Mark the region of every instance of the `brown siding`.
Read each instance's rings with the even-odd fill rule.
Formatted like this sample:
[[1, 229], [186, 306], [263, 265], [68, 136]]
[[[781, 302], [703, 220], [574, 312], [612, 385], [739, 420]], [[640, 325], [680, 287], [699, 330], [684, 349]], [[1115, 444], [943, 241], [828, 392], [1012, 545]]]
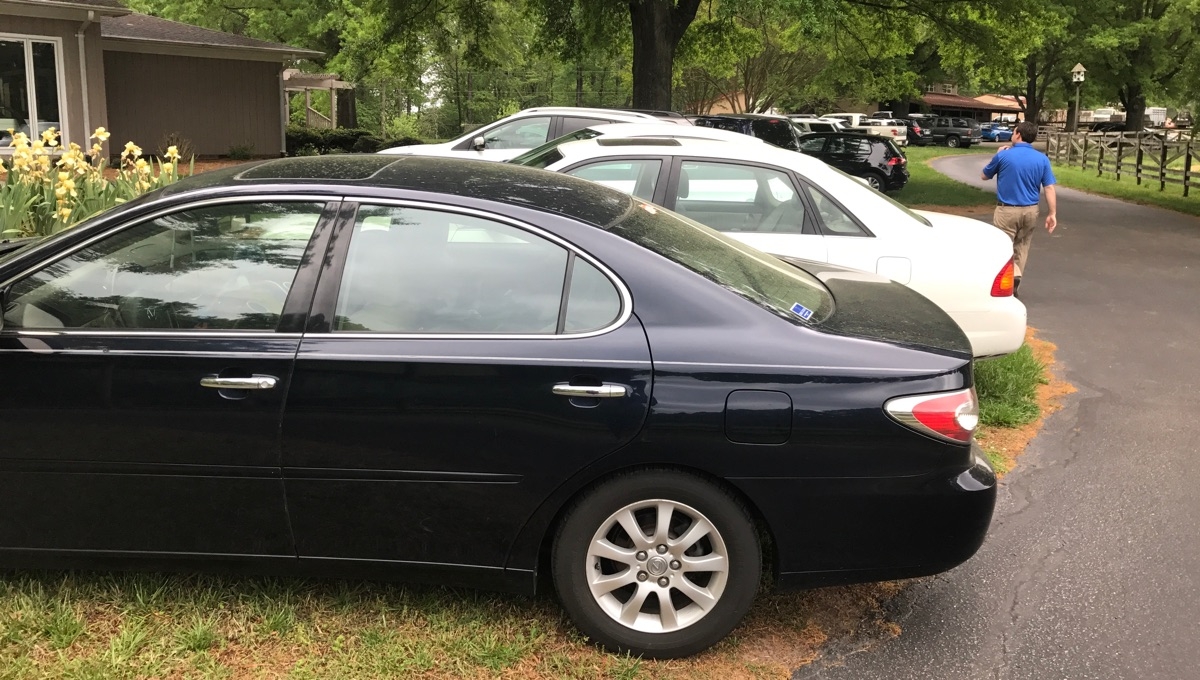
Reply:
[[166, 134], [177, 133], [191, 142], [197, 155], [227, 155], [232, 147], [250, 145], [255, 155], [277, 155], [281, 153], [281, 101], [279, 93], [280, 63], [104, 51], [104, 66], [107, 79], [108, 120], [118, 149], [130, 139], [147, 150], [156, 149]]
[[[93, 130], [84, 130], [82, 82], [76, 33], [83, 24], [78, 21], [5, 15], [0, 17], [0, 33], [61, 38], [63, 63], [59, 65], [60, 75], [65, 81], [66, 99], [66, 126], [69, 140], [88, 147], [87, 138]], [[89, 108], [91, 113], [89, 123], [92, 128], [106, 126], [105, 83], [104, 61], [101, 53], [99, 23], [92, 23], [85, 35], [86, 55], [88, 70]]]

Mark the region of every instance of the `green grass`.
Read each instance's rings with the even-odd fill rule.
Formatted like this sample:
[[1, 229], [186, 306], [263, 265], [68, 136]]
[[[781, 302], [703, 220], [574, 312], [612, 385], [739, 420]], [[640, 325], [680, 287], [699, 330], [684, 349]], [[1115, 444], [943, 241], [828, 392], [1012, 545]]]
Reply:
[[1037, 401], [1037, 387], [1048, 382], [1043, 364], [1034, 357], [1031, 348], [1024, 344], [1017, 352], [1003, 357], [979, 361], [975, 365], [975, 384], [980, 402], [980, 423], [985, 426], [1016, 427], [1030, 423], [1037, 419], [1039, 412]]
[[[1191, 215], [1200, 216], [1200, 195], [1182, 196], [1182, 186], [1178, 185], [1168, 184], [1165, 190], [1159, 191], [1159, 183], [1144, 180], [1142, 185], [1137, 185], [1133, 176], [1124, 173], [1121, 180], [1117, 181], [1113, 175], [1098, 177], [1095, 170], [1083, 170], [1077, 167], [1067, 167], [1055, 164], [1053, 169], [1057, 180], [1062, 186], [1111, 197], [1135, 203], [1160, 207]], [[1192, 192], [1200, 192], [1200, 186], [1192, 188]], [[1196, 184], [1200, 184], [1199, 176]]]
[[951, 179], [933, 169], [928, 162], [934, 158], [951, 155], [994, 153], [994, 148], [974, 147], [967, 149], [952, 149], [947, 147], [933, 146], [920, 147], [912, 146], [905, 148], [910, 176], [908, 184], [901, 190], [890, 195], [898, 201], [908, 206], [969, 206], [994, 205], [996, 199], [993, 194]]

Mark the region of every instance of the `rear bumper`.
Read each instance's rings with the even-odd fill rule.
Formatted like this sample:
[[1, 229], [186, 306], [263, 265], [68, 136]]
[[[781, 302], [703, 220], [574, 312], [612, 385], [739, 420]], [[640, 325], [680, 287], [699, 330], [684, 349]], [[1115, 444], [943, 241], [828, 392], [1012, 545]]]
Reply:
[[992, 303], [987, 310], [973, 311], [951, 311], [947, 312], [966, 334], [971, 344], [973, 355], [978, 358], [1010, 354], [1019, 349], [1024, 342], [1027, 320], [1027, 312], [1023, 303], [1014, 297], [992, 298]]
[[914, 477], [839, 479], [749, 479], [731, 480], [757, 501], [774, 537], [778, 563], [778, 588], [791, 589], [924, 576], [948, 570], [969, 559], [980, 548], [990, 525], [996, 498], [996, 476], [980, 450], [973, 444], [970, 464], [952, 471]]

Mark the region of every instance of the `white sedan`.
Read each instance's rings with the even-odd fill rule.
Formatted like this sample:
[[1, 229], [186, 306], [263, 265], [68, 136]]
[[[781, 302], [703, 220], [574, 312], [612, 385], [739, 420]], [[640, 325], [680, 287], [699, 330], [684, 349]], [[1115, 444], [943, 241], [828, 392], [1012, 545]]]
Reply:
[[880, 274], [921, 292], [954, 318], [969, 337], [976, 358], [1008, 354], [1022, 346], [1026, 324], [1026, 309], [1013, 295], [1012, 243], [1004, 233], [984, 222], [937, 212], [913, 211], [817, 159], [763, 144], [737, 144], [689, 139], [666, 140], [658, 144], [646, 139], [609, 138], [567, 142], [556, 147], [557, 160], [542, 167], [598, 182], [665, 207], [770, 253], [831, 263]]
[[670, 121], [645, 112], [575, 107], [539, 107], [524, 110], [475, 130], [449, 142], [392, 147], [378, 152], [384, 154], [471, 158], [495, 161], [505, 161], [554, 139], [589, 126], [613, 123], [633, 123], [671, 125]]

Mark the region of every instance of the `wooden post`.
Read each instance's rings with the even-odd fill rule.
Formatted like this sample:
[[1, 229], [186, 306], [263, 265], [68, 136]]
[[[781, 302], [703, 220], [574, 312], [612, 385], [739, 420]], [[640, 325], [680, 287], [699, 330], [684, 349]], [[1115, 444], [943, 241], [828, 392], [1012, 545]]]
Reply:
[[1143, 177], [1143, 169], [1144, 151], [1142, 145], [1142, 137], [1141, 133], [1138, 133], [1137, 138], [1137, 143], [1135, 167], [1136, 181], [1136, 185], [1141, 185]]
[[1116, 181], [1120, 181], [1121, 173], [1121, 167], [1123, 156], [1124, 141], [1126, 138], [1124, 134], [1122, 134], [1118, 140], [1118, 145], [1116, 153], [1115, 170], [1115, 177]]
[[1160, 191], [1164, 191], [1166, 183], [1166, 171], [1167, 163], [1168, 147], [1164, 139], [1161, 148], [1159, 170]]
[[1086, 171], [1088, 158], [1087, 157], [1088, 145], [1089, 137], [1085, 134], [1083, 137], [1083, 142], [1081, 152], [1081, 169]]
[[1184, 175], [1183, 178], [1183, 196], [1188, 198], [1190, 185], [1192, 161], [1193, 158], [1192, 153], [1191, 143], [1189, 142], [1186, 147]]
[[1105, 144], [1103, 138], [1100, 143], [1098, 148], [1097, 169], [1097, 176], [1101, 177], [1103, 173], [1103, 164]]

